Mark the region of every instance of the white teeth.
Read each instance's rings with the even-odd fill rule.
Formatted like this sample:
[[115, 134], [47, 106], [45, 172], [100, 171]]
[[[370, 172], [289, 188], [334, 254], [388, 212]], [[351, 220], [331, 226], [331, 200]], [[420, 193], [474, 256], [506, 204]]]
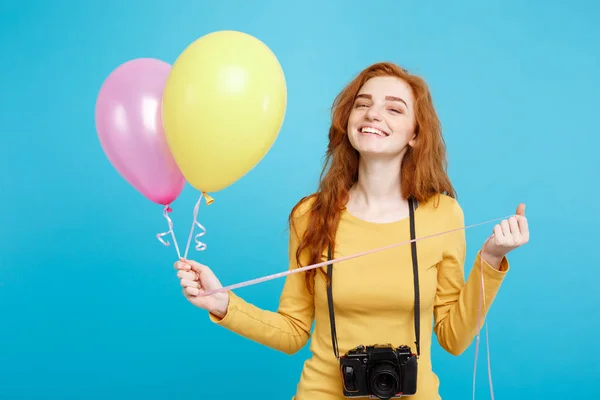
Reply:
[[364, 127], [360, 130], [364, 133], [370, 133], [385, 137], [386, 136], [388, 136], [385, 133], [375, 128], [368, 127]]

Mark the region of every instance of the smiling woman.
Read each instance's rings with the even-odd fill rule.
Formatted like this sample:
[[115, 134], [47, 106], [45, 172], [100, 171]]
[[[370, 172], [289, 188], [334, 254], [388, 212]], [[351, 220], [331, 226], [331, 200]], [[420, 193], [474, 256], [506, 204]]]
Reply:
[[451, 233], [408, 246], [399, 247], [346, 261], [341, 265], [287, 275], [277, 312], [260, 309], [228, 290], [204, 296], [204, 292], [221, 288], [221, 284], [209, 267], [185, 259], [175, 264], [186, 297], [192, 304], [209, 311], [211, 321], [245, 337], [288, 354], [296, 353], [309, 341], [312, 323], [316, 321], [310, 348], [312, 355], [305, 363], [295, 396], [297, 400], [331, 400], [372, 395], [384, 399], [405, 394], [416, 400], [439, 399], [439, 383], [430, 359], [433, 332], [442, 347], [454, 355], [462, 354], [478, 331], [480, 285], [483, 280], [485, 290], [483, 318], [493, 301], [509, 268], [505, 254], [528, 241], [529, 233], [523, 207], [519, 207], [517, 215], [497, 225], [493, 236], [476, 255], [474, 267], [466, 283], [463, 274], [466, 249], [463, 212], [455, 198], [454, 190], [446, 172], [445, 148], [438, 119], [427, 86], [423, 80], [390, 63], [378, 63], [362, 71], [335, 99], [326, 162], [319, 187], [315, 194], [301, 200], [290, 214], [289, 268], [293, 269], [331, 259], [447, 231]]

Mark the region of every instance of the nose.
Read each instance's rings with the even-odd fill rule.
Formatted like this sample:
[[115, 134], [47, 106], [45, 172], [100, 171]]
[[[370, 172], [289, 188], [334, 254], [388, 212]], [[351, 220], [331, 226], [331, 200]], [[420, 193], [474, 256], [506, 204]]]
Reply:
[[378, 121], [382, 119], [381, 118], [379, 111], [375, 105], [373, 105], [367, 109], [366, 118], [370, 120], [374, 120]]

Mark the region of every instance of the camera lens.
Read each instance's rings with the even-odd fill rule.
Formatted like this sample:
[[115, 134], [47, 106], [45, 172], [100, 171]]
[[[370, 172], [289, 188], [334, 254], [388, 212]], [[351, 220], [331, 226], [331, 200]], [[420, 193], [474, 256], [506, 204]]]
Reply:
[[389, 399], [395, 395], [399, 390], [399, 386], [400, 380], [395, 368], [391, 365], [383, 363], [372, 368], [370, 380], [372, 394], [381, 399]]

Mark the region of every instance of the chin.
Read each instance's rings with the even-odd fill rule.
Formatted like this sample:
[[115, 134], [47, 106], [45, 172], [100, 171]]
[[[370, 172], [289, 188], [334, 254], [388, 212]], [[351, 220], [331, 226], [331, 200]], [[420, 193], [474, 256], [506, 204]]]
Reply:
[[360, 145], [355, 147], [355, 148], [361, 156], [378, 157], [389, 157], [394, 155], [397, 153], [388, 148], [381, 146], [370, 146], [367, 144], [358, 144]]
[[384, 154], [390, 151], [389, 147], [389, 143], [386, 139], [388, 138], [370, 137], [360, 133], [357, 133], [352, 142], [352, 146], [360, 153], [379, 154], [379, 153]]
[[356, 145], [355, 148], [361, 156], [365, 156], [371, 159], [375, 159], [379, 158], [384, 159], [396, 158], [402, 155], [402, 151], [398, 149], [387, 146], [375, 143], [359, 143], [357, 147]]

